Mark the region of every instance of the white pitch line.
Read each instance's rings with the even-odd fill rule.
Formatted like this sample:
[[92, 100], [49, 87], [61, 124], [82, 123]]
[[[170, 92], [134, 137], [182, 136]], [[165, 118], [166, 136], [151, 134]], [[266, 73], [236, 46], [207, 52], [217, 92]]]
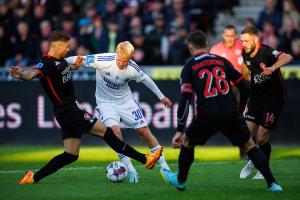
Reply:
[[[64, 171], [81, 170], [92, 170], [105, 169], [105, 167], [97, 166], [93, 166], [89, 167], [71, 167], [63, 168], [59, 171]], [[232, 163], [232, 161], [227, 161], [229, 162], [201, 162], [193, 163], [193, 165], [214, 165], [225, 164]], [[23, 173], [27, 170], [0, 170], [0, 174], [12, 174], [19, 173]], [[138, 165], [134, 167], [137, 168], [144, 168], [144, 166], [142, 165]], [[29, 169], [29, 171], [36, 171], [39, 169]], [[169, 166], [177, 166], [177, 164], [169, 164]]]

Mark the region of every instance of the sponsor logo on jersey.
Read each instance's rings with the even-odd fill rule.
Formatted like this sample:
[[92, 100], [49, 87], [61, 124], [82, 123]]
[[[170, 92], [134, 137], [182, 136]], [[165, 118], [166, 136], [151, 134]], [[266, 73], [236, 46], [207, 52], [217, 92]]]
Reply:
[[119, 89], [122, 84], [115, 83], [105, 77], [103, 79], [106, 84], [107, 87], [114, 89]]
[[68, 81], [72, 79], [72, 75], [70, 70], [71, 68], [69, 65], [61, 72], [63, 84], [67, 83]]
[[37, 68], [41, 69], [43, 66], [43, 62], [42, 64], [41, 62], [37, 64], [36, 67]]
[[263, 74], [258, 74], [254, 76], [254, 83], [257, 84], [261, 84], [267, 81], [267, 80], [271, 79], [271, 77]]
[[86, 63], [89, 64], [94, 63], [95, 59], [95, 56], [91, 55], [87, 55], [86, 58]]

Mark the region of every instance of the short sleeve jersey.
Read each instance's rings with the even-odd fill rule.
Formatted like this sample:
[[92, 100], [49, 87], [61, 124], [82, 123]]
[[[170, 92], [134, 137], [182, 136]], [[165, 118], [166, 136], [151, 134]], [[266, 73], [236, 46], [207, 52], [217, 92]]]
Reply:
[[271, 67], [278, 59], [282, 53], [282, 52], [276, 50], [268, 46], [264, 45], [260, 45], [259, 49], [255, 56], [251, 58], [243, 49], [242, 53], [244, 61], [248, 68], [251, 72], [251, 76], [250, 97], [249, 102], [255, 105], [260, 105], [266, 107], [275, 107], [283, 104], [286, 100], [287, 96], [285, 86], [282, 77], [280, 69], [278, 69], [270, 75], [262, 75], [263, 69], [262, 71], [261, 66]]
[[34, 70], [38, 70], [41, 72], [40, 81], [44, 90], [55, 106], [63, 107], [63, 106], [75, 103], [75, 97], [74, 88], [72, 80], [71, 67], [64, 58], [60, 59], [55, 58], [45, 54], [37, 65], [33, 67]]
[[117, 102], [122, 103], [126, 102], [130, 99], [132, 99], [132, 94], [129, 85], [128, 86], [129, 81], [133, 80], [137, 82], [143, 81], [147, 76], [133, 60], [129, 60], [128, 66], [122, 70], [117, 67], [116, 60], [116, 53], [103, 53], [101, 54], [87, 55], [85, 58], [84, 65], [88, 67], [92, 67], [96, 69], [96, 98], [97, 104], [108, 102]]
[[243, 76], [235, 69], [229, 61], [222, 57], [215, 55], [207, 53], [198, 53], [188, 60], [182, 71], [180, 80], [181, 84], [181, 92], [195, 92], [196, 98], [195, 111], [199, 117], [203, 116], [204, 117], [213, 118], [225, 116], [221, 114], [225, 114], [227, 116], [231, 113], [238, 114], [238, 109], [237, 102], [231, 87], [230, 82], [236, 84], [240, 81], [243, 80]]

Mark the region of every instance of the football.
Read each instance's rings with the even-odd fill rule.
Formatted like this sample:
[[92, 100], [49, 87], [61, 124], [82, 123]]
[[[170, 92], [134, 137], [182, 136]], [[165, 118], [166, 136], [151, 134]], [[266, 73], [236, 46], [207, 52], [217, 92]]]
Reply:
[[111, 163], [107, 166], [106, 175], [107, 177], [110, 181], [115, 183], [124, 181], [126, 179], [128, 171], [124, 163], [119, 161], [115, 161]]

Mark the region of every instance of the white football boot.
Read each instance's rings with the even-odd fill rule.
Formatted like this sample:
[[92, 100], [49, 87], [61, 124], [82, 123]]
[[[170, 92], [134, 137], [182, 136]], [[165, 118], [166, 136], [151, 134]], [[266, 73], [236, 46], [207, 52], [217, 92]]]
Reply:
[[247, 178], [252, 172], [252, 171], [254, 167], [254, 166], [251, 160], [249, 160], [247, 164], [245, 166], [241, 171], [240, 174], [240, 178], [243, 179]]

